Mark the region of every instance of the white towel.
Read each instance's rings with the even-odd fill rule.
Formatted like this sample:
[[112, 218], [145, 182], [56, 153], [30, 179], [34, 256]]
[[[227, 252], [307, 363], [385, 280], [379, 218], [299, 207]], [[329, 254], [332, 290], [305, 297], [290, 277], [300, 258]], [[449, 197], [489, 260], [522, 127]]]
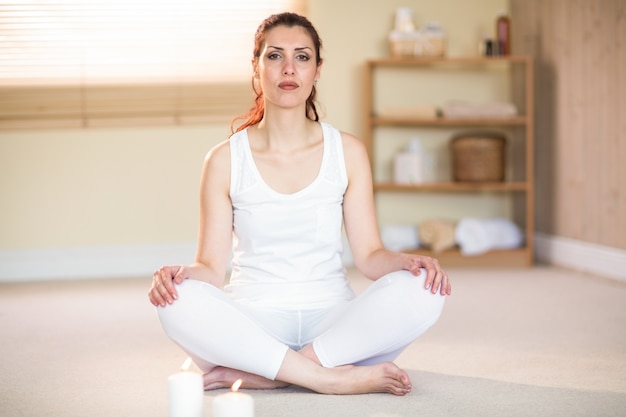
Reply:
[[455, 233], [456, 240], [461, 249], [462, 254], [468, 256], [474, 256], [482, 254], [494, 249], [513, 249], [521, 246], [523, 242], [523, 237], [521, 231], [514, 223], [507, 219], [501, 218], [484, 219], [464, 218], [457, 225]]
[[405, 225], [393, 225], [384, 227], [381, 232], [381, 239], [385, 248], [389, 250], [399, 252], [405, 250], [418, 248], [420, 245], [418, 234], [415, 226]]
[[442, 113], [444, 117], [453, 118], [480, 117], [511, 117], [518, 114], [517, 108], [514, 104], [505, 102], [479, 103], [472, 103], [461, 101], [449, 101], [442, 108]]

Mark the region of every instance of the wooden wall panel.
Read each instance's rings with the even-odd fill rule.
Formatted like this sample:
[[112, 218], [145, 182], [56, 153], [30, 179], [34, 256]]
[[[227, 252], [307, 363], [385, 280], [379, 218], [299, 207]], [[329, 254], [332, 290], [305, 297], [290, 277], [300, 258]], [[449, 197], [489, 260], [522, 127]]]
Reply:
[[585, 204], [584, 185], [585, 173], [589, 174], [589, 166], [586, 166], [585, 119], [589, 107], [585, 97], [586, 71], [587, 49], [586, 34], [583, 27], [585, 18], [583, 3], [588, 0], [573, 0], [568, 3], [562, 3], [567, 7], [558, 9], [555, 13], [567, 13], [568, 28], [563, 35], [569, 40], [568, 53], [564, 60], [555, 62], [557, 76], [568, 74], [567, 83], [562, 85], [557, 94], [565, 94], [565, 107], [555, 109], [556, 116], [565, 123], [566, 130], [557, 136], [558, 147], [555, 155], [559, 168], [559, 175], [555, 186], [558, 191], [558, 207], [556, 215], [557, 221], [555, 232], [559, 235], [566, 235], [575, 239], [586, 240], [584, 226], [589, 223], [589, 205]]
[[[600, 2], [585, 1], [580, 12], [584, 17], [582, 21], [583, 26], [582, 31], [584, 38], [583, 50], [587, 55], [584, 61], [584, 77], [581, 81], [584, 88], [584, 135], [579, 140], [583, 147], [583, 159], [586, 169], [582, 169], [584, 176], [582, 183], [584, 188], [583, 197], [586, 201], [584, 205], [586, 212], [583, 219], [590, 219], [584, 222], [584, 232], [581, 237], [594, 242], [601, 242], [608, 231], [607, 219], [602, 215], [602, 207], [605, 203], [603, 190], [607, 185], [606, 169], [609, 156], [607, 138], [607, 128], [609, 112], [608, 101], [605, 93], [607, 81], [611, 78], [613, 73], [609, 65], [609, 56], [614, 52], [611, 40], [611, 19], [603, 17], [603, 11], [609, 9]], [[587, 179], [594, 178], [593, 182]]]
[[626, 105], [626, 0], [511, 0], [511, 6], [514, 54], [530, 54], [536, 59], [536, 152], [536, 229], [542, 232], [626, 250]]
[[617, 172], [615, 198], [615, 206], [617, 221], [616, 233], [622, 236], [617, 238], [618, 244], [611, 246], [620, 246], [624, 249], [624, 235], [626, 235], [626, 193], [626, 163], [624, 163], [626, 152], [626, 116], [626, 71], [626, 1], [622, 0], [615, 0], [616, 8], [616, 52], [616, 64], [617, 68], [616, 73], [617, 84], [615, 89], [616, 93], [616, 114], [618, 114], [616, 124], [615, 140]]

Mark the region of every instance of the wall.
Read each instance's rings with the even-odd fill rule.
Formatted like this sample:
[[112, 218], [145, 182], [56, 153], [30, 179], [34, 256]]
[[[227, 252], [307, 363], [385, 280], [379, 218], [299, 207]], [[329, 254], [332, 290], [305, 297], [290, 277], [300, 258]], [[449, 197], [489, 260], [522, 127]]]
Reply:
[[[612, 254], [606, 259], [626, 263], [626, 166], [623, 161], [626, 157], [626, 55], [626, 0], [570, 1], [544, 0], [513, 0], [511, 9], [514, 20], [513, 46], [518, 52], [535, 56], [536, 62], [536, 230], [548, 242], [553, 236], [557, 242], [582, 243], [590, 248], [603, 248]], [[579, 257], [564, 252], [560, 256], [563, 262], [585, 264], [588, 251], [580, 251]], [[556, 249], [548, 244], [545, 249]]]
[[[99, 249], [107, 248], [97, 271], [88, 272], [102, 275], [125, 271], [123, 267], [112, 271], [105, 268], [112, 262], [132, 263], [137, 253], [148, 254], [136, 270], [148, 272], [162, 262], [187, 262], [196, 237], [198, 181], [203, 158], [210, 147], [227, 137], [227, 125], [211, 126], [168, 126], [58, 130], [0, 131], [0, 279], [7, 276], [42, 277], [53, 276], [73, 267], [80, 257], [86, 259]], [[477, 45], [483, 33], [491, 33], [494, 18], [499, 11], [506, 10], [508, 2], [504, 0], [443, 0], [436, 2], [406, 1], [311, 0], [308, 14], [324, 40], [324, 65], [319, 87], [319, 97], [326, 120], [341, 129], [362, 135], [362, 70], [365, 59], [388, 56], [387, 35], [392, 26], [396, 7], [405, 6], [414, 8], [416, 24], [422, 25], [429, 21], [439, 21], [449, 33], [449, 55], [468, 55], [477, 53]], [[165, 245], [173, 245], [167, 259], [159, 258]], [[32, 264], [40, 262], [37, 274], [31, 271]], [[75, 274], [88, 273], [78, 267]]]

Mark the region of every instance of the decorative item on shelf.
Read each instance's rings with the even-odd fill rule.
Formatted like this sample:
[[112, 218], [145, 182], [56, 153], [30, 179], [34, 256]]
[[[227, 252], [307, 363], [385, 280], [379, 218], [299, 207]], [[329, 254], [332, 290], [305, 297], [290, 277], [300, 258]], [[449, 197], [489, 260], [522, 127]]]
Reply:
[[500, 55], [499, 54], [499, 49], [498, 42], [496, 39], [490, 38], [485, 38], [483, 39], [483, 43], [481, 46], [481, 54], [487, 57], [491, 57]]
[[[482, 36], [478, 44], [478, 55], [481, 56], [487, 56], [488, 50], [487, 52], [487, 47], [492, 48], [491, 40], [487, 33], [483, 32]], [[492, 52], [492, 49], [490, 49], [489, 53], [491, 56]], [[488, 44], [489, 41], [489, 46]]]
[[440, 24], [436, 22], [430, 22], [420, 31], [422, 35], [419, 55], [424, 56], [431, 56], [436, 57], [445, 55], [447, 38], [445, 32]]
[[394, 181], [399, 184], [419, 184], [424, 182], [423, 168], [423, 151], [421, 141], [419, 137], [414, 137], [409, 142], [405, 150], [402, 151], [395, 155], [393, 167], [394, 173]]
[[413, 18], [413, 12], [411, 8], [405, 7], [396, 9], [395, 24], [394, 30], [389, 34], [389, 40], [393, 57], [409, 57], [414, 56], [419, 34], [416, 30]]
[[395, 26], [389, 35], [389, 40], [392, 56], [398, 58], [406, 57], [429, 56], [445, 56], [447, 35], [440, 24], [436, 22], [430, 22], [422, 28], [416, 29], [413, 18], [413, 12], [411, 8], [403, 7], [396, 10]]
[[396, 10], [395, 21], [395, 31], [402, 32], [411, 32], [415, 31], [415, 26], [413, 16], [413, 10], [408, 7], [401, 7]]
[[497, 55], [505, 56], [511, 54], [511, 28], [510, 30], [511, 23], [510, 19], [505, 12], [501, 12], [498, 16], [496, 20], [496, 36], [498, 51]]
[[408, 57], [413, 57], [416, 55], [415, 51], [419, 42], [420, 34], [417, 32], [404, 32], [394, 31], [389, 35], [389, 39], [391, 47], [392, 56], [397, 58]]
[[486, 56], [504, 56], [511, 55], [511, 21], [509, 17], [505, 12], [501, 12], [497, 17], [495, 24], [495, 36], [492, 38], [485, 36], [483, 36], [482, 44], [480, 46], [480, 54]]
[[440, 163], [436, 150], [425, 146], [422, 151], [422, 177], [424, 183], [435, 183], [440, 181], [439, 175]]
[[451, 146], [453, 166], [453, 177], [455, 181], [468, 182], [479, 182], [500, 181], [504, 180], [505, 151], [506, 139], [504, 135], [496, 132], [466, 132], [453, 137], [451, 141]]
[[419, 238], [422, 246], [426, 247], [437, 253], [456, 247], [455, 232], [456, 222], [452, 220], [438, 219], [429, 219], [420, 223], [419, 228]]

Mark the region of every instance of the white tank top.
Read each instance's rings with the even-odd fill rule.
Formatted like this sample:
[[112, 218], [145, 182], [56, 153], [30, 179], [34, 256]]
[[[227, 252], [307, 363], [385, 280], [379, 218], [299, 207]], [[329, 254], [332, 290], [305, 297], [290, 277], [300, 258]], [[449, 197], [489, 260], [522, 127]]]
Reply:
[[283, 194], [275, 191], [263, 181], [253, 159], [246, 129], [230, 137], [231, 174], [230, 193], [233, 207], [233, 256], [230, 282], [225, 288], [226, 292], [238, 301], [249, 305], [287, 309], [311, 309], [324, 308], [355, 297], [348, 283], [341, 257], [343, 251], [341, 234], [343, 214], [342, 209], [343, 197], [347, 187], [347, 177], [340, 131], [327, 124], [321, 123], [323, 134], [323, 154], [320, 169], [316, 178], [305, 188], [292, 194]]

